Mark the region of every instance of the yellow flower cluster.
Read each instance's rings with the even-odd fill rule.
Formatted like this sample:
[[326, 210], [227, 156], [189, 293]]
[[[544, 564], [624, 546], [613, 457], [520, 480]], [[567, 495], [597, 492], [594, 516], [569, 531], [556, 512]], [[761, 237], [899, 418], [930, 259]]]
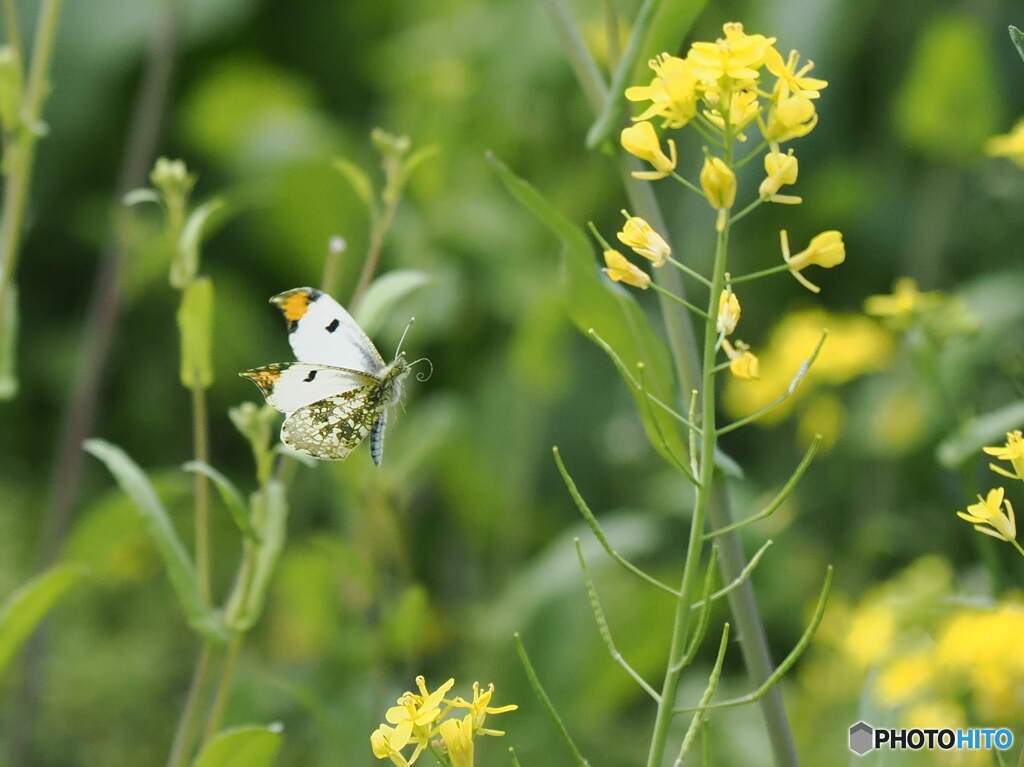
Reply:
[[1008, 158], [1024, 169], [1024, 118], [1021, 118], [1009, 133], [995, 136], [989, 139], [986, 148], [987, 153], [991, 156]]
[[[648, 62], [654, 76], [647, 85], [629, 87], [625, 92], [626, 99], [647, 105], [634, 119], [635, 124], [621, 131], [621, 144], [627, 152], [650, 164], [653, 170], [635, 172], [635, 177], [652, 180], [663, 178], [675, 172], [677, 158], [674, 140], [667, 139], [668, 153], [664, 152], [652, 120], [660, 120], [661, 128], [678, 129], [696, 121], [700, 130], [716, 131], [731, 140], [746, 141], [744, 130], [755, 120], [764, 139], [772, 148], [773, 159], [766, 159], [766, 178], [762, 196], [776, 202], [799, 202], [799, 198], [775, 197], [781, 185], [796, 183], [796, 160], [791, 153], [782, 155], [779, 144], [807, 135], [817, 125], [818, 117], [814, 103], [828, 82], [808, 76], [813, 62], [800, 63], [800, 53], [792, 50], [786, 58], [774, 47], [776, 38], [746, 33], [741, 23], [733, 22], [723, 25], [723, 37], [711, 42], [694, 42], [684, 58], [664, 53]], [[715, 199], [708, 195], [713, 208], [721, 209], [722, 196]], [[768, 90], [764, 72], [776, 78]]]
[[834, 314], [815, 309], [791, 313], [783, 318], [771, 331], [762, 355], [764, 375], [758, 381], [731, 381], [725, 389], [723, 403], [727, 412], [736, 417], [744, 416], [765, 406], [785, 391], [793, 375], [808, 357], [820, 339], [822, 328], [828, 328], [829, 336], [817, 359], [794, 394], [784, 403], [758, 420], [763, 426], [777, 423], [807, 400], [802, 417], [808, 421], [806, 428], [801, 422], [801, 433], [822, 433], [827, 445], [836, 434], [841, 424], [842, 410], [831, 398], [824, 400], [814, 394], [823, 387], [840, 386], [857, 377], [881, 370], [886, 366], [893, 350], [893, 339], [887, 331], [863, 316], [851, 314]]
[[[985, 497], [978, 495], [978, 502], [968, 506], [966, 511], [958, 511], [957, 516], [972, 525], [977, 532], [987, 535], [1012, 544], [1023, 557], [1024, 550], [1016, 540], [1016, 526], [1014, 510], [1010, 500], [1005, 498], [1005, 488], [999, 487], [989, 490]], [[1024, 481], [1024, 436], [1019, 429], [1006, 433], [1006, 440], [1003, 445], [983, 447], [983, 452], [1000, 460], [1009, 462], [1012, 470], [1008, 470], [995, 464], [989, 464], [989, 468], [995, 473], [1013, 480]]]
[[[474, 735], [502, 736], [505, 732], [485, 727], [486, 717], [516, 710], [516, 705], [490, 706], [494, 690], [493, 684], [483, 690], [477, 682], [472, 685], [472, 701], [458, 696], [450, 700], [445, 697], [455, 684], [455, 680], [451, 678], [431, 693], [422, 675], [416, 678], [417, 692], [406, 691], [385, 714], [386, 723], [380, 724], [370, 737], [371, 750], [377, 759], [388, 759], [398, 767], [409, 767], [416, 762], [424, 750], [445, 754], [452, 767], [474, 767]], [[467, 711], [463, 716], [450, 716], [454, 711]], [[406, 756], [406, 749], [411, 746], [412, 750]]]

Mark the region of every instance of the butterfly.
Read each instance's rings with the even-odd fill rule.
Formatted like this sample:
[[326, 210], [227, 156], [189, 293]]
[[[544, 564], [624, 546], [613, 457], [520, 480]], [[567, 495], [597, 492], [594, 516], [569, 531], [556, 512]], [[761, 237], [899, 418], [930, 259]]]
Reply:
[[388, 407], [400, 402], [404, 380], [414, 363], [409, 363], [400, 349], [391, 363], [386, 363], [371, 341], [349, 313], [329, 295], [312, 287], [290, 289], [269, 299], [282, 313], [287, 323], [290, 345], [298, 361], [271, 364], [239, 373], [258, 387], [269, 404], [286, 415], [281, 430], [281, 442], [291, 449], [322, 460], [340, 460], [346, 458], [368, 435], [372, 461], [376, 466], [381, 464]]

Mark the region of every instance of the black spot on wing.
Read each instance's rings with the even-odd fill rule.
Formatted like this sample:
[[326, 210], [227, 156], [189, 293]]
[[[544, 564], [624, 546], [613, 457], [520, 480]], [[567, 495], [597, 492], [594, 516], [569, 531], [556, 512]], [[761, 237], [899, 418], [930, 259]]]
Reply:
[[339, 319], [335, 318], [326, 327], [327, 332], [332, 333], [336, 331], [340, 324]]
[[303, 380], [306, 382], [312, 382], [316, 377], [318, 371], [316, 369], [312, 369], [308, 374]]

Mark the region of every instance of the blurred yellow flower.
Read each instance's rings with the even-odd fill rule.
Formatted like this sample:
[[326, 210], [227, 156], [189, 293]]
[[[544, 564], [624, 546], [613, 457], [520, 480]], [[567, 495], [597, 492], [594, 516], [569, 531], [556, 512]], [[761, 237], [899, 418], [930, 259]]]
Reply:
[[1005, 134], [995, 136], [989, 139], [986, 146], [986, 153], [990, 156], [1008, 158], [1018, 165], [1024, 168], [1024, 117], [1015, 124], [1011, 131]]
[[671, 248], [662, 236], [656, 232], [646, 220], [637, 216], [632, 216], [625, 210], [621, 210], [622, 214], [626, 219], [623, 229], [617, 233], [618, 240], [629, 247], [637, 254], [651, 261], [654, 267], [661, 267], [671, 254]]
[[696, 71], [692, 61], [663, 53], [650, 61], [649, 65], [656, 75], [647, 86], [634, 86], [626, 89], [625, 96], [628, 100], [636, 102], [651, 101], [650, 106], [633, 120], [644, 121], [656, 117], [663, 118], [662, 128], [682, 128], [696, 115], [698, 94], [696, 89], [697, 83]]
[[756, 81], [769, 49], [776, 40], [762, 35], [749, 35], [745, 33], [741, 23], [731, 22], [723, 26], [724, 38], [720, 38], [713, 42], [696, 42], [692, 44], [687, 57], [694, 64], [698, 78], [705, 83], [716, 84], [724, 78], [739, 83], [744, 84]]
[[613, 249], [608, 249], [603, 252], [606, 267], [603, 271], [612, 281], [624, 283], [642, 289], [647, 289], [651, 283], [651, 279], [648, 274], [625, 258], [621, 253]]
[[474, 761], [473, 726], [473, 716], [468, 714], [462, 719], [451, 718], [444, 721], [439, 727], [439, 732], [453, 767], [473, 767]]
[[867, 603], [855, 611], [843, 643], [845, 654], [861, 667], [866, 668], [883, 658], [889, 650], [895, 631], [896, 624], [894, 612], [891, 607], [878, 603]]
[[927, 692], [929, 686], [936, 676], [935, 658], [930, 650], [918, 650], [897, 658], [886, 665], [878, 676], [877, 689], [879, 699], [887, 706], [899, 706]]
[[865, 301], [864, 307], [867, 314], [891, 320], [898, 327], [906, 327], [914, 316], [937, 305], [942, 300], [940, 292], [921, 292], [918, 288], [916, 281], [908, 277], [902, 277], [895, 280], [892, 294], [869, 296]]
[[800, 444], [809, 445], [817, 434], [822, 438], [821, 445], [822, 449], [829, 449], [834, 445], [840, 434], [846, 415], [844, 406], [839, 398], [831, 394], [821, 393], [814, 395], [801, 414], [797, 429], [797, 434]]
[[869, 430], [876, 447], [881, 453], [891, 455], [903, 454], [918, 444], [924, 435], [929, 415], [925, 402], [915, 383], [901, 386], [894, 386], [883, 393], [879, 400], [872, 409], [869, 418]]
[[[957, 512], [957, 516], [973, 525], [976, 531], [1007, 542], [1015, 542], [1016, 534], [1015, 518], [1012, 506], [1008, 499], [1004, 498], [1004, 487], [991, 489], [983, 500], [978, 494], [978, 502], [969, 506], [966, 512]], [[1005, 504], [1005, 514], [1003, 509]]]
[[803, 67], [799, 67], [799, 53], [795, 50], [790, 51], [788, 59], [784, 60], [779, 52], [773, 47], [767, 50], [765, 60], [765, 66], [791, 94], [802, 96], [809, 99], [815, 99], [819, 97], [821, 92], [828, 84], [825, 80], [809, 77], [807, 73], [814, 69], [814, 63], [808, 60]]
[[778, 193], [782, 186], [796, 184], [798, 177], [798, 161], [792, 150], [785, 154], [777, 151], [770, 152], [765, 155], [764, 162], [766, 177], [759, 186], [759, 197], [772, 202], [786, 204], [798, 204], [802, 201], [800, 197], [788, 195], [779, 195]]
[[995, 472], [1010, 479], [1024, 480], [1024, 436], [1020, 430], [1016, 430], [1007, 433], [1006, 443], [1002, 446], [990, 446], [982, 448], [984, 452], [995, 457], [1000, 460], [1009, 461], [1013, 469], [1013, 473], [993, 464], [988, 465]]
[[787, 232], [783, 229], [780, 233], [781, 248], [784, 260], [788, 265], [790, 273], [803, 285], [814, 293], [820, 292], [820, 287], [812, 283], [801, 274], [802, 270], [809, 266], [813, 265], [828, 269], [844, 263], [846, 254], [841, 232], [834, 230], [829, 230], [816, 235], [805, 249], [795, 255], [791, 255]]
[[718, 333], [724, 336], [732, 335], [740, 319], [741, 313], [741, 307], [738, 299], [731, 289], [727, 288], [720, 293], [718, 314], [716, 323]]
[[808, 96], [779, 94], [768, 112], [768, 119], [761, 127], [764, 138], [768, 141], [776, 144], [806, 136], [817, 126], [818, 118], [814, 104]]
[[517, 710], [518, 706], [514, 704], [509, 704], [502, 706], [491, 706], [490, 702], [494, 692], [494, 684], [490, 684], [486, 690], [482, 690], [478, 682], [474, 682], [472, 687], [473, 693], [472, 701], [467, 701], [461, 697], [456, 697], [451, 705], [456, 708], [465, 708], [470, 710], [467, 720], [471, 722], [473, 730], [486, 735], [498, 736], [505, 735], [504, 731], [483, 728], [487, 715], [501, 714]]
[[661, 148], [658, 136], [652, 124], [647, 121], [641, 121], [623, 129], [620, 135], [620, 141], [622, 146], [627, 152], [652, 165], [653, 171], [636, 171], [632, 173], [633, 177], [642, 180], [657, 180], [667, 177], [675, 170], [677, 162], [677, 152], [675, 143], [672, 139], [668, 139], [669, 155], [665, 155]]

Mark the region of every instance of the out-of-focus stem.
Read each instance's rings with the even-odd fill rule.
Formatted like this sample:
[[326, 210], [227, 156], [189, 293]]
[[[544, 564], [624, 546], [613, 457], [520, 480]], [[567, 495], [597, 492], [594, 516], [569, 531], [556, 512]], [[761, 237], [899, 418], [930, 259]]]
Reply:
[[170, 754], [167, 763], [167, 767], [182, 767], [189, 763], [192, 749], [198, 729], [199, 716], [209, 680], [213, 651], [210, 641], [204, 639], [201, 647], [184, 707], [180, 716]]
[[[209, 533], [209, 486], [207, 477], [201, 472], [196, 472], [194, 476], [194, 522], [196, 571], [200, 592], [206, 602], [210, 603], [210, 556]], [[209, 463], [208, 419], [205, 388], [197, 385], [191, 389], [192, 396], [194, 460], [204, 463]]]
[[225, 708], [230, 697], [232, 684], [235, 671], [244, 640], [244, 635], [240, 633], [233, 637], [228, 646], [223, 663], [222, 670], [204, 732], [203, 741], [207, 741], [217, 733], [221, 725]]

